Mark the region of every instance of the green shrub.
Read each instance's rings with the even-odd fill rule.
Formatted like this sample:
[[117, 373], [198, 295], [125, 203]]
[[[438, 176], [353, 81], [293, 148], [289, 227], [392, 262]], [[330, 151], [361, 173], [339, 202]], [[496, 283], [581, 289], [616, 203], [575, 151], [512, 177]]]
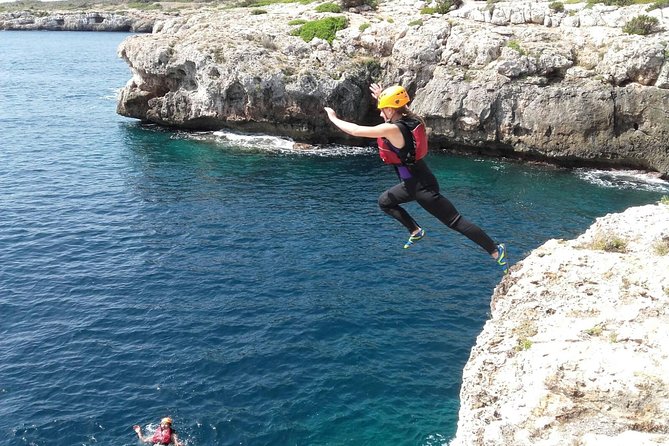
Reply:
[[487, 0], [486, 3], [486, 9], [492, 13], [494, 11], [495, 7], [495, 3], [497, 3], [502, 1], [504, 0]]
[[635, 17], [625, 24], [622, 31], [628, 34], [647, 35], [657, 31], [659, 22], [657, 18], [645, 15], [642, 15]]
[[266, 10], [260, 9], [253, 9], [251, 12], [252, 15], [257, 15], [266, 14], [267, 12]]
[[371, 26], [369, 23], [364, 23], [359, 26], [359, 31], [362, 32], [363, 32]]
[[448, 13], [452, 9], [456, 9], [462, 6], [463, 0], [437, 0], [436, 5], [437, 13], [444, 14]]
[[436, 0], [432, 6], [422, 8], [420, 11], [421, 14], [445, 14], [449, 12], [453, 7], [458, 8], [463, 4], [463, 0]]
[[660, 203], [665, 205], [669, 205], [669, 196], [664, 196], [660, 198]]
[[506, 45], [508, 47], [514, 50], [520, 54], [521, 55], [526, 55], [526, 51], [522, 49], [518, 41], [514, 40], [509, 40]]
[[655, 9], [662, 9], [668, 7], [669, 7], [669, 0], [657, 0], [647, 8], [647, 12]]
[[337, 4], [331, 3], [322, 3], [315, 8], [316, 12], [320, 12], [341, 13], [342, 11], [341, 7]]
[[552, 11], [560, 13], [560, 12], [564, 12], [565, 8], [563, 3], [559, 1], [555, 1], [551, 3], [550, 2], [549, 7]]
[[517, 345], [515, 347], [515, 351], [517, 352], [524, 351], [530, 349], [532, 345], [532, 341], [531, 340], [526, 338], [521, 338], [523, 339], [518, 339]]
[[635, 3], [635, 0], [588, 0], [588, 6], [591, 6], [595, 4], [600, 4], [598, 3], [604, 4], [608, 6], [627, 6], [631, 5]]
[[348, 21], [346, 17], [342, 16], [335, 17], [328, 17], [323, 19], [307, 22], [291, 32], [291, 35], [299, 36], [306, 42], [310, 42], [315, 37], [317, 37], [327, 41], [331, 44], [335, 37], [337, 31], [344, 29], [348, 26]]
[[422, 26], [423, 24], [423, 20], [421, 19], [417, 19], [408, 23], [408, 26]]
[[303, 19], [295, 19], [290, 21], [289, 20], [288, 25], [294, 26], [292, 25], [301, 25], [307, 23], [307, 20]]

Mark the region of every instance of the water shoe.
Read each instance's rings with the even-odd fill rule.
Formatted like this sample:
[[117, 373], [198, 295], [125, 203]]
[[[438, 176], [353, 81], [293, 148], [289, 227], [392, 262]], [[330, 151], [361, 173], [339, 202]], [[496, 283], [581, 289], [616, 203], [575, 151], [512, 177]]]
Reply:
[[420, 229], [419, 232], [414, 235], [411, 235], [408, 241], [404, 244], [404, 249], [410, 248], [414, 243], [422, 239], [425, 235], [425, 231], [422, 229]]
[[508, 274], [509, 273], [509, 269], [508, 258], [506, 252], [506, 248], [504, 244], [499, 244], [497, 247], [498, 256], [496, 260], [497, 264], [501, 266], [502, 269], [504, 274]]

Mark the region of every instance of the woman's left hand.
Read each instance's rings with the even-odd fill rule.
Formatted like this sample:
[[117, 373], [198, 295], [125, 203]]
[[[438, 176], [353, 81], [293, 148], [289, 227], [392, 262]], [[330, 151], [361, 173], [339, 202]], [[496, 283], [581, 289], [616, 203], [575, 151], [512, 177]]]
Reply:
[[333, 118], [337, 118], [336, 112], [331, 108], [329, 107], [324, 107], [324, 109], [328, 115], [328, 118], [329, 116], [330, 120], [333, 120]]
[[381, 86], [378, 84], [374, 83], [372, 84], [371, 84], [369, 88], [374, 99], [378, 99], [378, 97], [383, 90]]

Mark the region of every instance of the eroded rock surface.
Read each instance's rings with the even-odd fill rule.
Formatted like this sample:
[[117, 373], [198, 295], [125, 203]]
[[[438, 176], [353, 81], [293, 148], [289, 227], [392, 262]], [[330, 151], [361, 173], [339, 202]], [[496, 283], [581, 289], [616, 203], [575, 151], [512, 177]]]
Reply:
[[19, 11], [15, 12], [0, 13], [0, 30], [61, 31], [94, 31], [127, 32], [148, 33], [152, 32], [154, 23], [163, 15], [138, 11], [112, 12], [78, 12], [68, 11], [36, 13], [32, 11]]
[[129, 38], [119, 47], [119, 54], [128, 62], [133, 76], [120, 95], [118, 113], [169, 126], [197, 129], [227, 128], [284, 135], [309, 143], [348, 139], [326, 121], [322, 106], [332, 105], [344, 119], [365, 123], [380, 122], [367, 88], [373, 80], [386, 85], [399, 82], [409, 89], [415, 111], [427, 118], [433, 148], [456, 148], [528, 158], [552, 160], [562, 164], [589, 164], [630, 167], [669, 173], [669, 66], [667, 62], [669, 31], [660, 31], [647, 36], [629, 35], [621, 31], [625, 23], [643, 13], [657, 18], [665, 29], [669, 23], [661, 9], [646, 12], [647, 4], [623, 8], [598, 6], [587, 8], [586, 4], [566, 5], [566, 12], [553, 12], [547, 2], [496, 3], [492, 9], [482, 2], [471, 2], [447, 15], [420, 15], [421, 1], [381, 1], [376, 11], [354, 8], [344, 13], [350, 25], [338, 33], [332, 44], [316, 38], [307, 43], [290, 33], [298, 26], [289, 24], [293, 19], [313, 20], [339, 14], [315, 12], [315, 5], [274, 5], [263, 8], [265, 14], [254, 14], [246, 7], [168, 19], [156, 24], [154, 34]]
[[516, 265], [495, 291], [492, 302], [492, 314], [478, 338], [464, 371], [457, 438], [451, 446], [533, 445], [634, 446], [669, 444], [669, 338], [666, 333], [669, 322], [669, 205], [658, 204], [634, 208], [597, 219], [590, 229], [575, 240], [550, 240]]

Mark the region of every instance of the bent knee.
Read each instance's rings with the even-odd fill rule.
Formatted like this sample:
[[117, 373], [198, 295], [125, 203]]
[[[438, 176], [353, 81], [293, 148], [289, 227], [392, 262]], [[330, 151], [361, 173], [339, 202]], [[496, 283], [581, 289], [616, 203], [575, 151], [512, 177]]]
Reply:
[[384, 192], [379, 196], [378, 201], [378, 206], [382, 209], [390, 208], [393, 204], [387, 192]]

